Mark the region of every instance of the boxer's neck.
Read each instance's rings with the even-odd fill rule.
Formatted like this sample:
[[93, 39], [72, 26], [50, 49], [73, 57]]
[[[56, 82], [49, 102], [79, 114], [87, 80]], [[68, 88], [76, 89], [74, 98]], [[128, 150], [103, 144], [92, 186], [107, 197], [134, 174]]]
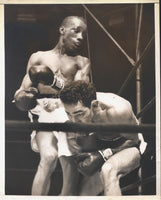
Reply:
[[53, 50], [58, 54], [61, 56], [62, 55], [72, 56], [76, 56], [77, 55], [77, 51], [71, 51], [66, 48], [62, 40], [62, 38], [60, 38], [59, 41]]

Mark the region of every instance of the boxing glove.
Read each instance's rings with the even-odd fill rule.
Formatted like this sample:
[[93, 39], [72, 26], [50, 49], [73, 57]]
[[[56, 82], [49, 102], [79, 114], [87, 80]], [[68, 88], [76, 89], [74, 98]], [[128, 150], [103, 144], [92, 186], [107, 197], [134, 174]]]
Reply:
[[32, 66], [29, 70], [29, 75], [30, 79], [33, 84], [33, 85], [37, 86], [39, 82], [40, 83], [41, 83], [45, 85], [51, 85], [53, 83], [54, 79], [54, 75], [51, 69], [48, 67], [41, 65], [36, 65]]
[[[42, 87], [42, 85], [46, 85], [50, 86], [54, 89], [59, 90], [63, 88], [64, 86], [63, 80], [57, 78], [49, 67], [42, 65], [36, 65], [32, 66], [29, 70], [29, 75], [30, 79], [33, 84], [33, 85], [37, 87], [39, 83], [40, 85], [41, 83], [41, 86], [40, 91]], [[45, 93], [47, 93], [46, 90]], [[46, 87], [45, 90], [47, 89]], [[49, 92], [51, 92], [50, 90]], [[41, 91], [40, 92], [41, 94]]]
[[100, 169], [105, 161], [105, 160], [101, 153], [99, 152], [101, 151], [95, 151], [97, 152], [85, 153], [81, 153], [75, 156], [75, 160], [77, 164], [77, 168], [79, 172], [85, 176], [90, 176], [99, 170], [100, 170]]
[[82, 152], [89, 152], [96, 151], [98, 149], [97, 144], [97, 135], [95, 133], [91, 133], [88, 135], [81, 135], [76, 137], [76, 141], [79, 146], [80, 146]]
[[16, 93], [14, 97], [14, 100], [16, 107], [22, 111], [27, 111], [34, 108], [37, 104], [36, 98], [37, 99], [38, 90], [36, 88], [32, 87], [31, 87], [27, 90], [21, 90]]

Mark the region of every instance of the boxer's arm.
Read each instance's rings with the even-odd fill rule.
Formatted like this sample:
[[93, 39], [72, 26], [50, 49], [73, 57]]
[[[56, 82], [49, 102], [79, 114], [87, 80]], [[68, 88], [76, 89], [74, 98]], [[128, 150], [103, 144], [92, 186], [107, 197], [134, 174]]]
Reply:
[[15, 95], [21, 90], [28, 90], [31, 86], [32, 88], [32, 83], [29, 77], [28, 70], [29, 72], [30, 67], [32, 67], [35, 63], [39, 61], [39, 57], [38, 54], [40, 53], [36, 52], [38, 53], [33, 53], [30, 57], [28, 61], [28, 63], [26, 69], [26, 73], [23, 79], [20, 87], [15, 93]]
[[[106, 160], [107, 160], [114, 154], [121, 151], [122, 150], [127, 148], [136, 146], [138, 141], [138, 140], [137, 136], [135, 140], [133, 140], [127, 139], [123, 144], [116, 148], [109, 148], [102, 150], [97, 151], [88, 153], [87, 152], [81, 153], [79, 153], [76, 157], [77, 167], [81, 174], [89, 176], [91, 175], [101, 168], [101, 167]], [[124, 136], [126, 137], [125, 134]]]
[[35, 65], [38, 64], [40, 64], [41, 63], [40, 54], [39, 52], [35, 52], [37, 53], [33, 53], [30, 57], [27, 64], [26, 70], [26, 74], [28, 74], [30, 68]]
[[31, 86], [32, 88], [32, 83], [29, 77], [28, 72], [31, 66], [32, 66], [37, 62], [39, 61], [38, 54], [39, 53], [33, 53], [30, 57], [28, 61], [28, 63], [26, 69], [26, 73], [23, 79], [20, 87], [15, 93], [15, 95], [21, 90], [28, 90]]
[[90, 62], [88, 58], [82, 58], [82, 60], [81, 58], [79, 62], [79, 66], [78, 70], [75, 75], [74, 80], [74, 81], [78, 80], [82, 80], [86, 82], [89, 82], [89, 77], [90, 69], [91, 65], [90, 67]]
[[19, 91], [24, 90], [28, 90], [32, 85], [32, 83], [28, 75], [29, 74], [26, 74], [23, 79], [20, 87], [17, 91], [16, 89], [15, 96]]
[[[28, 73], [26, 71], [26, 73], [22, 81], [19, 89], [17, 89], [14, 95], [14, 99], [13, 102], [15, 102], [15, 100], [17, 97], [18, 93], [22, 92], [20, 91], [28, 90], [32, 85], [32, 83], [29, 77]], [[28, 71], [29, 68], [31, 64], [31, 61], [29, 61], [33, 59], [31, 59], [32, 55], [29, 60], [27, 66], [27, 71]]]
[[[114, 148], [111, 148], [113, 154], [114, 154], [127, 148], [134, 147], [138, 147], [139, 143], [140, 143], [139, 140], [137, 133], [135, 134], [137, 135], [132, 134], [134, 135], [133, 139], [127, 139], [123, 144], [118, 147]], [[126, 138], [125, 136], [124, 138]]]
[[[135, 116], [132, 110], [131, 104], [128, 104], [127, 106], [119, 108], [113, 109], [110, 111], [112, 116], [115, 117], [117, 123], [120, 124], [137, 124], [137, 121]], [[139, 136], [138, 138], [138, 133], [134, 134], [135, 133], [120, 133], [119, 135], [125, 139], [125, 142], [119, 146], [111, 149], [113, 154], [117, 153], [118, 152], [127, 148], [133, 147], [137, 147], [138, 148], [140, 143]]]
[[[40, 83], [37, 79], [36, 82], [39, 84], [36, 84], [40, 94], [49, 95], [53, 95], [57, 96], [59, 92], [59, 91], [63, 85], [58, 83], [61, 81], [59, 81], [55, 78], [54, 80], [54, 75], [53, 73], [53, 78], [54, 82], [52, 82], [52, 84], [47, 83], [40, 81]], [[42, 55], [40, 52], [37, 52], [32, 54], [28, 62], [27, 69], [27, 74], [29, 74], [30, 79], [32, 75], [33, 76], [34, 71], [36, 74], [36, 71], [39, 67], [40, 65], [40, 68], [43, 72], [42, 68], [44, 67], [48, 68], [47, 66], [43, 66], [41, 59]], [[48, 79], [45, 80], [49, 80], [47, 81], [51, 82], [52, 76], [51, 78], [51, 71], [50, 73]], [[39, 73], [37, 77], [39, 77], [41, 76], [39, 70], [37, 72]], [[44, 75], [42, 75], [43, 77], [44, 79]], [[52, 70], [49, 68], [50, 71]], [[32, 80], [34, 79], [32, 77]], [[63, 82], [62, 80], [61, 84]], [[35, 78], [35, 75], [34, 76]]]
[[24, 77], [20, 87], [15, 93], [14, 96], [14, 100], [11, 102], [15, 103], [16, 107], [20, 110], [22, 111], [26, 111], [31, 109], [35, 107], [37, 103], [36, 100], [38, 92], [38, 90], [34, 87], [32, 87], [32, 83], [29, 78], [27, 73]]
[[[38, 91], [33, 85], [32, 81], [30, 80], [28, 72], [27, 71], [23, 79], [19, 89], [17, 90], [16, 91], [14, 95], [14, 100], [11, 102], [14, 102], [17, 107], [18, 108], [23, 111], [26, 111], [31, 109], [35, 107], [37, 102], [36, 101], [37, 96], [38, 92]], [[27, 69], [29, 69], [31, 65], [31, 56], [28, 62]]]

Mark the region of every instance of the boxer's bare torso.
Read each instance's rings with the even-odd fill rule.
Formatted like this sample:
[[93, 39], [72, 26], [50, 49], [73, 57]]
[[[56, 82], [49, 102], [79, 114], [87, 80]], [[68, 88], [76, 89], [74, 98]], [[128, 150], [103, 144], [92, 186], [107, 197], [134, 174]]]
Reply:
[[[88, 108], [84, 106], [81, 102], [77, 102], [79, 103], [75, 105], [66, 105], [65, 103], [65, 108], [69, 118], [73, 121], [74, 119], [74, 122], [81, 122], [86, 123], [91, 121], [92, 123], [105, 124], [113, 125], [114, 124], [137, 124], [138, 122], [133, 112], [131, 104], [128, 101], [121, 97], [115, 94], [109, 93], [105, 93], [97, 92], [97, 100], [93, 100], [91, 103], [91, 108]], [[138, 137], [137, 134], [120, 133], [120, 134], [112, 132], [104, 133], [105, 132], [100, 132], [99, 131], [98, 136], [101, 140], [112, 142], [112, 143], [118, 141], [118, 142], [117, 146], [122, 145], [122, 140], [120, 144], [119, 141], [122, 137], [126, 138], [126, 140], [137, 140]]]
[[77, 51], [81, 45], [86, 31], [86, 24], [80, 19], [75, 18], [77, 17], [71, 17], [67, 24], [64, 24], [59, 28], [60, 36], [59, 40], [57, 44], [52, 50], [44, 51], [39, 51], [35, 53], [32, 54], [28, 62], [27, 68], [27, 72], [25, 76], [20, 89], [27, 89], [32, 86], [32, 84], [29, 78], [28, 73], [29, 69], [33, 66], [37, 66], [41, 65], [47, 67], [49, 67], [53, 72], [53, 74], [64, 81], [64, 85], [69, 82], [75, 80], [83, 80], [87, 82], [89, 82], [89, 78], [90, 64], [89, 59], [78, 54]]
[[[115, 94], [111, 93], [107, 93], [97, 92], [97, 98], [96, 103], [97, 101], [99, 105], [97, 108], [98, 109], [93, 110], [94, 112], [93, 120], [102, 123], [100, 122], [105, 122], [108, 124], [126, 124], [124, 123], [136, 124], [137, 122], [137, 120], [132, 110], [131, 104], [125, 99]], [[92, 104], [96, 102], [95, 101], [93, 101]], [[95, 108], [93, 107], [92, 107], [93, 109]]]
[[[32, 55], [28, 63], [27, 70], [28, 71], [29, 70], [31, 66], [37, 65], [41, 65], [49, 67], [53, 72], [56, 76], [64, 80], [65, 84], [71, 81], [79, 79], [88, 80], [89, 68], [89, 62], [88, 58], [79, 55], [73, 56], [69, 56], [66, 54], [61, 54], [58, 50], [52, 49], [54, 50], [46, 51], [40, 51], [33, 54]], [[78, 77], [77, 75], [78, 73]]]
[[[93, 109], [93, 107], [91, 108], [93, 111], [93, 122], [111, 124], [138, 124], [138, 121], [135, 116], [133, 112], [131, 104], [125, 99], [115, 94], [111, 93], [105, 93], [97, 92], [97, 100], [96, 100], [98, 103], [97, 109]], [[122, 133], [119, 134], [119, 136], [117, 132], [116, 134], [112, 132], [110, 135], [110, 133], [106, 134], [100, 134], [101, 139], [109, 140], [116, 140], [120, 135], [121, 137]], [[137, 136], [133, 134], [123, 134], [123, 135], [129, 136], [128, 137], [129, 139], [134, 138]], [[91, 102], [94, 103], [95, 103], [95, 101]]]

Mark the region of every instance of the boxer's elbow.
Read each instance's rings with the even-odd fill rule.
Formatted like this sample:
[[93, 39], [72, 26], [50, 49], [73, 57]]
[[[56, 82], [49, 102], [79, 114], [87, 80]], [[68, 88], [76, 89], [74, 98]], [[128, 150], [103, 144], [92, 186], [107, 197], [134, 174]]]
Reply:
[[130, 148], [131, 147], [137, 147], [140, 143], [139, 139], [136, 137], [136, 138], [128, 140], [127, 142]]

